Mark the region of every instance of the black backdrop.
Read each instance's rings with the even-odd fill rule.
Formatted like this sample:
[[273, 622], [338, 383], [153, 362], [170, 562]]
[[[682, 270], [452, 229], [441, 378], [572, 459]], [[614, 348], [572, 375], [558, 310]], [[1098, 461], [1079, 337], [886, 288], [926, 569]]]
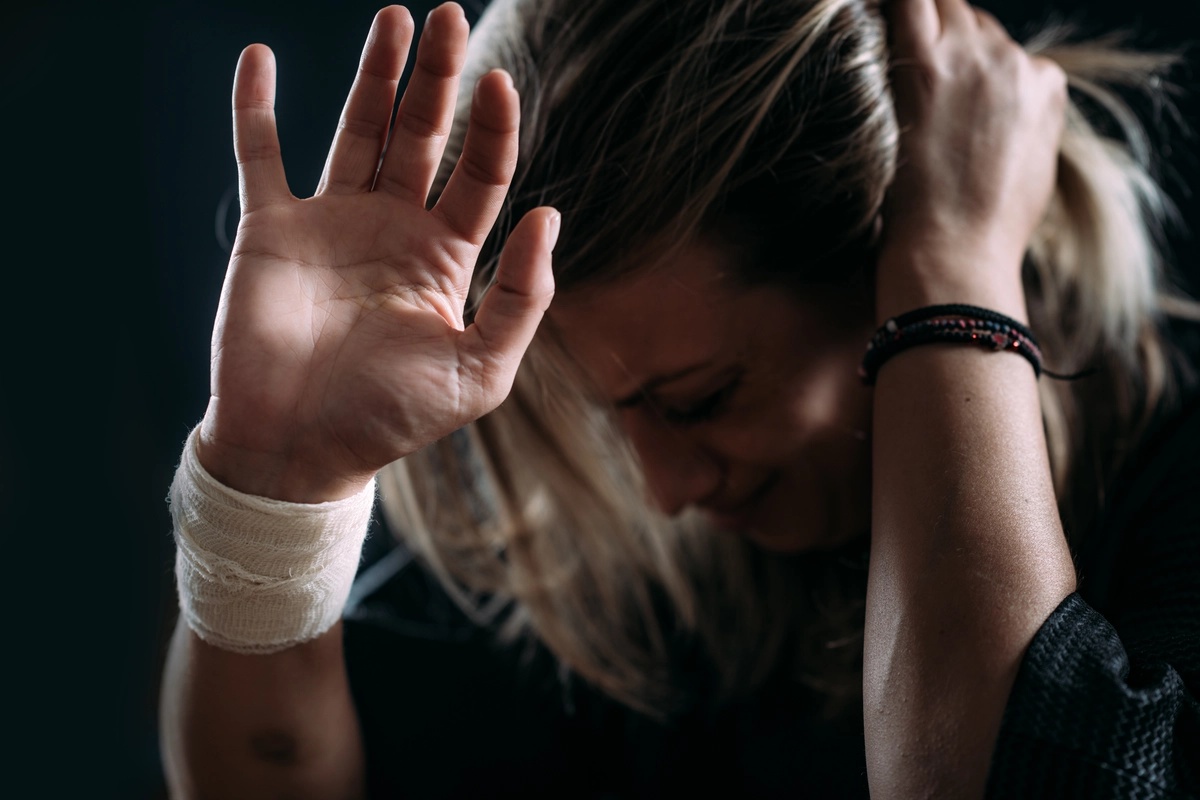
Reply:
[[[61, 3], [5, 12], [0, 39], [4, 218], [3, 370], [0, 375], [0, 538], [5, 548], [3, 662], [7, 673], [10, 727], [19, 743], [0, 791], [22, 786], [21, 796], [163, 797], [156, 741], [156, 692], [166, 635], [174, 621], [170, 527], [165, 495], [182, 440], [206, 404], [208, 341], [236, 211], [234, 166], [229, 131], [229, 88], [238, 51], [253, 40], [271, 44], [279, 63], [278, 120], [292, 190], [299, 194], [314, 186], [375, 5], [361, 2], [201, 0], [105, 8]], [[1144, 46], [1175, 46], [1200, 39], [1200, 1], [1146, 0], [1138, 4], [1063, 0], [1055, 6], [1093, 32], [1127, 26]], [[1167, 185], [1192, 227], [1200, 226], [1200, 202], [1187, 189], [1200, 178], [1200, 145], [1175, 128], [1159, 134], [1174, 171]], [[989, 0], [983, 3], [1019, 34], [1026, 24], [1044, 18], [1046, 4], [1032, 0]], [[1180, 264], [1197, 262], [1197, 244], [1177, 232], [1171, 236]], [[1178, 105], [1186, 122], [1200, 120], [1198, 98], [1184, 96]], [[1178, 76], [1186, 90], [1200, 90], [1193, 68]], [[409, 5], [419, 23], [432, 3]], [[478, 0], [464, 4], [473, 19], [483, 6]]]

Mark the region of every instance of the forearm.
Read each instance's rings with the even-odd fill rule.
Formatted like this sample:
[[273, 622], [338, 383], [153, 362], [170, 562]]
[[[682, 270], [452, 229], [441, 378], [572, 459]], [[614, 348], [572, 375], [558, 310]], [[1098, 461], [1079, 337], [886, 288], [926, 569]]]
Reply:
[[364, 763], [361, 739], [344, 666], [340, 624], [316, 640], [269, 655], [247, 655], [225, 651], [204, 643], [181, 621], [171, 643], [162, 687], [161, 710], [161, 737], [168, 782], [173, 798], [320, 798], [324, 799], [364, 797]]
[[1035, 375], [1022, 358], [959, 346], [930, 345], [903, 352], [881, 370], [875, 389], [873, 436], [873, 524], [866, 620], [864, 692], [869, 774], [873, 797], [982, 797], [992, 750], [1018, 664], [1037, 629], [1074, 586], [1074, 573], [1060, 524], [1050, 475]]

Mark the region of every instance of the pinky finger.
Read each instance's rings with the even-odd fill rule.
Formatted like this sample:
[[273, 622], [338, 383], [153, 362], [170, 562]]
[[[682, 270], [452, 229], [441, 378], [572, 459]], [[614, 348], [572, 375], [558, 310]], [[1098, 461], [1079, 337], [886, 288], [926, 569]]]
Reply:
[[232, 102], [233, 108], [234, 149], [238, 165], [240, 198], [243, 212], [291, 198], [282, 162], [274, 113], [275, 85], [275, 61], [271, 50], [263, 45], [251, 45], [243, 50], [236, 70]]
[[[460, 342], [461, 351], [479, 369], [486, 401], [493, 407], [501, 402], [510, 389], [519, 362], [529, 345], [554, 294], [551, 252], [558, 235], [560, 216], [555, 209], [544, 207], [529, 212], [512, 231], [501, 255], [495, 283], [484, 297], [473, 323], [463, 332]], [[484, 414], [490, 407], [479, 411]]]

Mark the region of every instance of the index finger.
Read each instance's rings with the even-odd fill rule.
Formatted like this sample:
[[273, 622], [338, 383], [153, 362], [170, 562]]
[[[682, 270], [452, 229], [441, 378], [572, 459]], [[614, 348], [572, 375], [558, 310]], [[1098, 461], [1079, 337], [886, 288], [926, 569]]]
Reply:
[[910, 57], [926, 50], [937, 41], [941, 34], [942, 24], [938, 8], [934, 0], [891, 0], [884, 4], [892, 45], [892, 53], [894, 57]]
[[282, 162], [273, 107], [275, 96], [275, 61], [272, 51], [264, 45], [256, 44], [244, 48], [239, 59], [235, 75], [232, 103], [233, 113], [234, 150], [238, 165], [240, 203], [243, 212], [291, 198]]

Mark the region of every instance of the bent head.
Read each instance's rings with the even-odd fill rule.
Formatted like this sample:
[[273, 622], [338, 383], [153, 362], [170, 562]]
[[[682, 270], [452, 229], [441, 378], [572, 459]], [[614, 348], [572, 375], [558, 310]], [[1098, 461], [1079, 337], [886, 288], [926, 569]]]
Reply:
[[[668, 514], [692, 505], [704, 507], [724, 526], [745, 530], [765, 547], [790, 550], [821, 546], [865, 529], [867, 404], [854, 374], [872, 315], [863, 288], [883, 198], [894, 174], [898, 135], [887, 80], [886, 36], [877, 0], [822, 0], [631, 3], [621, 0], [498, 0], [490, 6], [471, 41], [470, 75], [501, 66], [512, 74], [523, 103], [520, 158], [505, 209], [482, 257], [475, 292], [485, 291], [506, 232], [529, 208], [548, 203], [563, 211], [564, 225], [554, 256], [558, 292], [545, 335], [559, 335], [602, 397], [610, 401], [641, 462], [650, 493]], [[688, 374], [667, 384], [663, 379], [687, 368]]]
[[550, 325], [594, 385], [594, 393], [610, 402], [640, 461], [651, 499], [670, 516], [693, 506], [703, 510], [717, 526], [744, 535], [765, 549], [788, 552], [830, 548], [866, 531], [869, 523], [869, 393], [858, 381], [855, 366], [870, 333], [871, 311], [856, 286], [782, 287], [776, 284], [748, 285], [736, 277], [747, 268], [737, 247], [710, 237], [673, 251], [671, 262], [639, 270], [617, 282], [562, 294], [551, 311]]
[[[473, 80], [496, 66], [509, 71], [522, 98], [521, 142], [514, 182], [476, 271], [473, 302], [489, 287], [502, 242], [526, 210], [549, 203], [564, 213], [554, 257], [558, 296], [519, 373], [511, 398], [461, 436], [396, 464], [381, 490], [398, 529], [438, 570], [489, 597], [517, 599], [531, 629], [579, 674], [635, 706], [654, 707], [674, 689], [656, 598], [665, 591], [684, 626], [700, 634], [730, 688], [749, 687], [794, 655], [797, 672], [819, 676], [821, 691], [859, 692], [864, 564], [845, 555], [779, 558], [763, 551], [823, 550], [867, 525], [869, 397], [854, 375], [870, 326], [871, 255], [884, 198], [895, 172], [899, 135], [890, 91], [882, 0], [492, 0], [472, 38], [455, 127], [440, 174], [444, 182], [461, 150]], [[1130, 419], [1167, 387], [1163, 369], [1138, 393], [1146, 354], [1165, 365], [1148, 299], [1158, 295], [1153, 240], [1138, 209], [1161, 207], [1152, 179], [1135, 158], [1101, 141], [1073, 111], [1061, 153], [1057, 217], [1028, 253], [1037, 278], [1026, 286], [1032, 322], [1045, 349], [1108, 365], [1110, 402], [1083, 403], [1068, 386], [1043, 385], [1043, 405], [1056, 482], [1065, 488], [1088, 415]], [[1113, 80], [1139, 87], [1172, 62], [1099, 46], [1060, 52], [1081, 89]], [[754, 540], [696, 533], [688, 514], [670, 524], [647, 509], [646, 493], [669, 515], [696, 505]], [[1098, 98], [1130, 141], [1141, 141], [1132, 117], [1109, 93]], [[478, 446], [461, 455], [463, 439]]]

